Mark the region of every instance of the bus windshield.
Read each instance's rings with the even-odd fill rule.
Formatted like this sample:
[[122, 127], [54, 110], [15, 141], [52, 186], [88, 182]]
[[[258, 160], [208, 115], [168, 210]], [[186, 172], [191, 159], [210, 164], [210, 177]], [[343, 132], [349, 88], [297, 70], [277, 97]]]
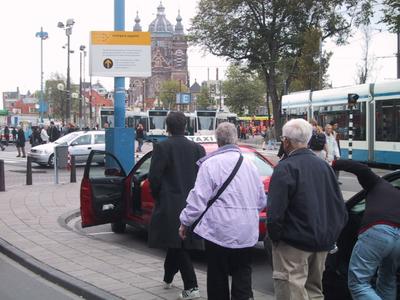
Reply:
[[149, 117], [150, 121], [150, 129], [165, 129], [165, 126], [166, 116], [151, 116]]
[[198, 130], [214, 130], [215, 124], [214, 126], [215, 118], [216, 117], [210, 116], [198, 116]]

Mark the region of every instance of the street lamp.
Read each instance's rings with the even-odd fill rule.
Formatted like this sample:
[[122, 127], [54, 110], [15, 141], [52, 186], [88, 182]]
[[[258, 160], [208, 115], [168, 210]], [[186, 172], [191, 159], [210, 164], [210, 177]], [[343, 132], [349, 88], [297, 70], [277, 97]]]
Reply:
[[48, 37], [48, 33], [43, 31], [43, 29], [41, 26], [41, 31], [36, 33], [36, 37], [40, 38], [41, 42], [41, 91], [39, 103], [39, 111], [41, 124], [43, 121], [43, 115], [45, 110], [44, 106], [43, 87], [43, 40], [47, 39]]
[[66, 121], [68, 122], [70, 121], [71, 105], [71, 98], [70, 67], [70, 37], [72, 33], [72, 28], [75, 23], [73, 19], [71, 19], [73, 18], [67, 19], [65, 26], [63, 22], [58, 22], [57, 27], [62, 28], [60, 29], [65, 29], [65, 33], [67, 37], [67, 88], [66, 86], [67, 92], [66, 115]]
[[[82, 73], [84, 66], [85, 63], [84, 62], [86, 55], [85, 46], [83, 45], [81, 45], [79, 49], [80, 49], [80, 75], [79, 94], [79, 124], [81, 128], [82, 126], [82, 109], [83, 111], [82, 104], [83, 99], [82, 86]], [[85, 126], [86, 124], [86, 116], [85, 118]]]

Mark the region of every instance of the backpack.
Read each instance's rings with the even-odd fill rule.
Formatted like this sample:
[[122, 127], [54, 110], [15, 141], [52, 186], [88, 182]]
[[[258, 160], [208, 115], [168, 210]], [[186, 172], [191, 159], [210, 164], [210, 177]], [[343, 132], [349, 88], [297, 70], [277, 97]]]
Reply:
[[323, 149], [326, 142], [326, 138], [325, 134], [321, 133], [313, 133], [312, 137], [311, 137], [309, 145], [311, 150], [318, 151], [324, 150]]

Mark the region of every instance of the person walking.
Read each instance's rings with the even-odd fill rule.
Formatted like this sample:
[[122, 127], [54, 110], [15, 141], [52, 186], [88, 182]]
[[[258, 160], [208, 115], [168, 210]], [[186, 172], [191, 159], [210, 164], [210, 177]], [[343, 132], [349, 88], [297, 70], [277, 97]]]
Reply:
[[13, 137], [13, 142], [16, 143], [17, 137], [17, 133], [18, 133], [15, 127], [13, 127], [11, 132]]
[[[337, 145], [337, 149], [338, 157], [339, 159], [341, 155], [340, 138], [340, 134], [338, 132], [338, 125], [337, 121], [333, 120], [329, 123], [332, 127], [332, 132], [334, 137]], [[338, 180], [339, 184], [342, 184], [339, 180], [340, 171], [335, 170], [335, 173]]]
[[38, 126], [37, 128], [36, 126], [32, 128], [32, 132], [30, 138], [30, 143], [32, 147], [34, 147], [41, 144], [42, 143], [41, 136]]
[[[353, 300], [372, 299], [396, 299], [397, 275], [400, 265], [400, 208], [399, 204], [400, 194], [400, 190], [374, 173], [368, 166], [361, 163], [350, 160], [338, 160], [332, 162], [333, 170], [350, 172], [357, 176], [358, 181], [366, 193], [366, 200], [365, 211], [361, 223], [358, 239], [353, 249], [349, 265], [348, 276], [348, 284]], [[376, 287], [374, 288], [371, 284], [373, 278], [377, 273]]]
[[49, 141], [52, 142], [56, 141], [60, 136], [60, 132], [57, 128], [54, 123], [54, 121], [52, 121], [51, 120], [48, 134], [49, 137]]
[[267, 148], [269, 150], [276, 150], [276, 137], [274, 125], [273, 123], [268, 129], [266, 134], [268, 143]]
[[327, 162], [317, 157], [307, 146], [312, 134], [312, 127], [308, 122], [302, 119], [292, 119], [283, 126], [283, 135], [281, 139], [288, 157], [278, 163], [271, 178], [268, 197], [268, 213], [267, 222], [268, 234], [273, 243], [272, 249], [275, 295], [277, 300], [296, 299], [296, 300], [323, 299], [322, 288], [322, 276], [328, 251], [333, 248], [338, 237], [348, 218], [343, 198], [333, 171]]
[[136, 139], [138, 143], [137, 153], [138, 152], [142, 152], [142, 148], [144, 139], [144, 129], [142, 124], [140, 123], [139, 123], [136, 128]]
[[186, 118], [183, 112], [170, 112], [166, 119], [167, 130], [170, 135], [166, 140], [159, 143], [155, 143], [152, 156], [149, 174], [149, 180], [152, 194], [155, 201], [155, 205], [150, 223], [149, 234], [149, 247], [168, 249], [164, 263], [164, 288], [171, 288], [175, 274], [180, 271], [184, 285], [184, 290], [179, 294], [179, 299], [194, 299], [200, 297], [196, 276], [188, 250], [202, 248], [202, 241], [190, 238], [182, 241], [177, 232], [180, 224], [179, 215], [185, 206], [188, 193], [193, 187], [196, 179], [198, 168], [196, 162], [206, 154], [204, 148], [200, 145], [188, 140], [184, 135], [186, 123]]
[[309, 143], [309, 147], [316, 155], [322, 159], [326, 160], [327, 146], [326, 137], [324, 131], [323, 133], [322, 127], [318, 126], [316, 120], [312, 119], [311, 118], [310, 123], [312, 126], [312, 135]]
[[5, 145], [6, 146], [8, 146], [9, 145], [10, 131], [9, 127], [6, 125], [4, 129]]
[[[181, 226], [179, 230], [181, 238], [187, 240], [188, 227], [197, 222], [194, 232], [205, 240], [207, 263], [207, 288], [209, 300], [227, 300], [231, 299], [246, 300], [253, 299], [251, 275], [251, 255], [252, 247], [258, 242], [259, 232], [259, 213], [266, 205], [266, 198], [262, 181], [256, 168], [250, 160], [243, 158], [240, 148], [236, 145], [237, 141], [237, 132], [233, 124], [226, 122], [219, 125], [215, 133], [219, 149], [199, 160], [200, 167], [194, 188], [190, 191], [185, 208], [180, 215]], [[232, 275], [232, 286], [230, 294], [229, 287], [229, 275]]]
[[41, 128], [40, 135], [42, 142], [42, 144], [45, 144], [49, 142], [49, 137], [47, 131], [47, 126], [44, 126]]
[[17, 134], [16, 145], [18, 153], [17, 157], [21, 157], [21, 151], [22, 153], [22, 158], [24, 158], [26, 157], [25, 150], [25, 141], [26, 143], [25, 135], [24, 131], [20, 125], [18, 125], [17, 128], [18, 129]]

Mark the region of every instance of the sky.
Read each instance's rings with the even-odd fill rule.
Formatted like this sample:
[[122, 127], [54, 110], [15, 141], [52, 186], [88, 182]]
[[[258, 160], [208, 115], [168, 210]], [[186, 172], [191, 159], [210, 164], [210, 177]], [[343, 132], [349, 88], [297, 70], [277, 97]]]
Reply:
[[[21, 92], [40, 90], [40, 39], [35, 37], [36, 32], [40, 32], [41, 26], [49, 34], [49, 38], [44, 41], [44, 79], [49, 78], [51, 74], [57, 72], [65, 75], [67, 67], [67, 50], [62, 48], [67, 42], [66, 32], [56, 26], [59, 21], [63, 22], [72, 17], [75, 21], [71, 38], [71, 50], [76, 51], [71, 56], [71, 78], [73, 83], [79, 83], [79, 45], [84, 45], [89, 49], [89, 31], [113, 30], [114, 0], [20, 0], [6, 1], [0, 1], [0, 10], [2, 14], [0, 22], [2, 41], [0, 49], [1, 64], [0, 73], [0, 95], [5, 91], [15, 91], [18, 86]], [[330, 42], [324, 43], [323, 48], [334, 52], [330, 62], [329, 72], [329, 79], [333, 86], [355, 85], [356, 65], [361, 60], [362, 36], [356, 32], [348, 45], [339, 47]], [[371, 54], [377, 56], [371, 80], [378, 81], [396, 78], [396, 60], [395, 55], [397, 44], [396, 35], [388, 33], [382, 24], [373, 31]], [[219, 67], [219, 76], [222, 80], [228, 64], [226, 60], [208, 54], [199, 48], [191, 47], [188, 52], [189, 60], [189, 68], [191, 83], [196, 79], [200, 82], [208, 79], [208, 69], [210, 79], [215, 79], [216, 68]], [[155, 19], [160, 0], [125, 0], [125, 30], [132, 30], [137, 10], [140, 17], [143, 30], [147, 30], [149, 24]], [[198, 0], [162, 0], [168, 20], [175, 26], [177, 13], [180, 9], [185, 29], [190, 26], [190, 19], [195, 15]], [[94, 77], [93, 82], [99, 81], [105, 85], [107, 89], [113, 89], [113, 80], [109, 78], [99, 78]], [[88, 56], [86, 62], [86, 79], [88, 79]]]

